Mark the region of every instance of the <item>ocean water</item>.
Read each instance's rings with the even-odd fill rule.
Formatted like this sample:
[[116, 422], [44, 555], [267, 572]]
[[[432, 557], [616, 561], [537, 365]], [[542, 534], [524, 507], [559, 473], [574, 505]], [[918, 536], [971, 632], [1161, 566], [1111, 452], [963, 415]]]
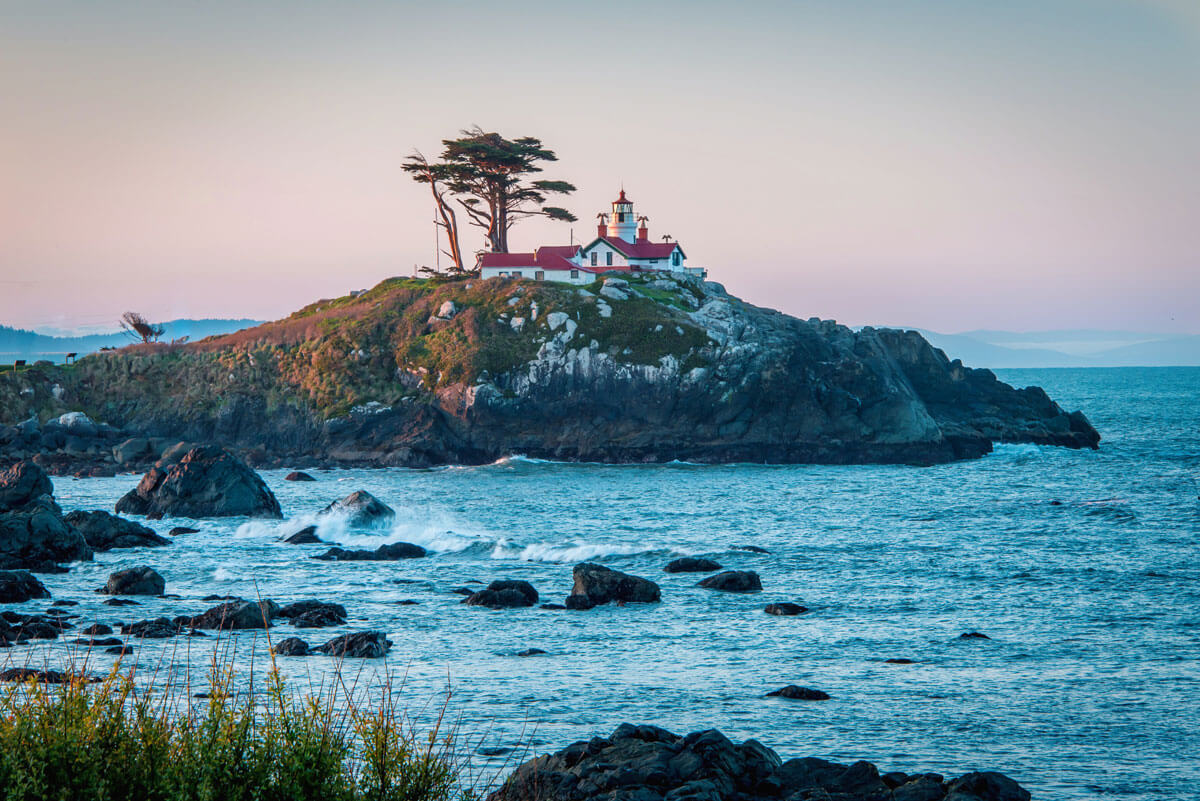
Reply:
[[[483, 764], [560, 747], [628, 721], [655, 723], [680, 733], [715, 726], [734, 738], [756, 737], [783, 755], [872, 760], [883, 770], [1003, 770], [1043, 799], [1197, 799], [1200, 785], [1200, 369], [1196, 368], [997, 371], [1015, 385], [1041, 384], [1068, 409], [1082, 408], [1105, 437], [1099, 452], [1007, 445], [981, 460], [926, 468], [898, 466], [617, 466], [556, 464], [513, 458], [474, 468], [315, 472], [317, 483], [286, 483], [283, 470], [264, 473], [289, 518], [282, 523], [203, 520], [168, 548], [109, 552], [45, 582], [56, 598], [79, 600], [80, 624], [202, 612], [204, 594], [260, 595], [284, 602], [312, 597], [344, 603], [352, 619], [344, 629], [272, 629], [273, 638], [298, 635], [315, 644], [346, 630], [382, 629], [395, 644], [387, 661], [345, 663], [361, 687], [378, 682], [385, 670], [399, 676], [404, 704], [425, 721], [445, 702]], [[462, 606], [453, 588], [500, 578], [527, 579], [547, 601], [561, 602], [572, 586], [571, 567], [587, 559], [653, 579], [662, 586], [663, 603], [574, 612], [533, 609], [494, 611]], [[429, 559], [332, 564], [308, 558], [323, 548], [277, 543], [330, 501], [361, 487], [399, 511], [394, 529], [373, 534], [324, 523], [322, 538], [361, 548], [402, 539], [431, 549]], [[138, 563], [158, 569], [181, 600], [147, 599], [138, 608], [105, 608], [94, 591], [111, 571]], [[701, 555], [762, 575], [763, 593], [736, 596], [697, 588], [698, 574], [666, 575], [662, 565], [680, 555]], [[190, 670], [200, 683], [217, 638], [134, 642], [139, 670]], [[56, 493], [64, 509], [109, 508], [139, 477], [55, 480]], [[313, 657], [278, 660], [297, 687], [328, 681], [334, 660]], [[244, 633], [218, 638], [234, 645], [239, 669], [261, 671], [268, 647], [263, 636]], [[11, 648], [3, 659], [55, 666], [67, 658], [67, 645], [56, 642]], [[829, 702], [791, 702], [762, 695], [790, 682], [826, 690]], [[763, 614], [765, 603], [787, 600], [810, 606], [810, 613], [788, 619]], [[96, 670], [106, 669], [115, 657], [91, 655]], [[191, 521], [152, 522], [159, 532]], [[745, 543], [767, 548], [766, 555], [736, 549]], [[525, 648], [545, 649], [545, 656], [516, 657]], [[984, 632], [989, 640], [958, 638], [968, 631]]]

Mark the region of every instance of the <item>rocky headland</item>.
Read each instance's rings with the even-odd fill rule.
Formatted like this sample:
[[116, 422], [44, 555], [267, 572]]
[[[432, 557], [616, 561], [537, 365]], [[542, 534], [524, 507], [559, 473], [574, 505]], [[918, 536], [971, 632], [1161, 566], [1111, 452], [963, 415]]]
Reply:
[[283, 320], [185, 345], [142, 345], [90, 356], [71, 366], [39, 365], [0, 374], [0, 465], [31, 457], [52, 474], [145, 471], [178, 441], [224, 445], [255, 466], [420, 466], [486, 463], [514, 453], [550, 459], [608, 462], [937, 463], [986, 455], [998, 441], [1095, 448], [1100, 437], [1081, 412], [1066, 412], [1037, 387], [1014, 389], [987, 371], [952, 361], [915, 332], [868, 328], [856, 331], [828, 320], [803, 320], [745, 303], [714, 283], [652, 275], [609, 275], [586, 287], [524, 281], [389, 279], [368, 292], [313, 304]]

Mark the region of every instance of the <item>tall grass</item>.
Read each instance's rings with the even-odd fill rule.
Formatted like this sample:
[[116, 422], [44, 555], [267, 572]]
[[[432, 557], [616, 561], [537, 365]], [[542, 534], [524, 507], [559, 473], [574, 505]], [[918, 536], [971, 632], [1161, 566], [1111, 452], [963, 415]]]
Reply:
[[97, 684], [77, 673], [61, 685], [47, 685], [31, 681], [9, 686], [0, 694], [0, 799], [39, 799], [129, 801], [296, 801], [446, 801], [465, 794], [458, 780], [453, 734], [444, 731], [444, 706], [431, 730], [422, 734], [397, 705], [390, 679], [365, 698], [337, 678], [328, 689], [304, 695], [291, 691], [273, 664], [259, 690], [252, 679], [248, 687], [236, 688], [232, 666], [213, 657], [206, 698], [196, 699], [187, 685], [167, 680], [136, 681], [133, 671], [120, 671], [120, 663]]

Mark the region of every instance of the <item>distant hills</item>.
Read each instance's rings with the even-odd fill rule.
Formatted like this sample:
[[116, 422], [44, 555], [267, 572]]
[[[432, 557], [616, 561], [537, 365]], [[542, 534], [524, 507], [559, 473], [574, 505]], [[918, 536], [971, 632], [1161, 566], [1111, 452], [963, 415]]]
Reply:
[[933, 344], [944, 351], [952, 359], [960, 359], [969, 366], [995, 368], [1165, 366], [1200, 366], [1200, 335], [1175, 335], [1091, 329], [1024, 332], [978, 330], [949, 335], [917, 328]]
[[[61, 363], [67, 353], [73, 352], [81, 356], [108, 347], [119, 347], [129, 344], [131, 340], [121, 331], [73, 336], [62, 336], [46, 334], [0, 325], [0, 364], [22, 359], [32, 362], [41, 359]], [[260, 324], [260, 321], [245, 319], [177, 319], [163, 323], [167, 331], [161, 339], [166, 342], [184, 337], [194, 341], [210, 336], [229, 333]]]

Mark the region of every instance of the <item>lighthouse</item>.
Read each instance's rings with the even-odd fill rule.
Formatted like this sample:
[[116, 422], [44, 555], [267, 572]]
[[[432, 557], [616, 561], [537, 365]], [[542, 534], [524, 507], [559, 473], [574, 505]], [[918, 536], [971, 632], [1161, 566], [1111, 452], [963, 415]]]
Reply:
[[612, 212], [609, 218], [606, 233], [608, 237], [620, 239], [630, 243], [634, 243], [637, 230], [637, 222], [633, 210], [633, 203], [626, 196], [625, 191], [621, 189], [619, 197], [612, 202]]

